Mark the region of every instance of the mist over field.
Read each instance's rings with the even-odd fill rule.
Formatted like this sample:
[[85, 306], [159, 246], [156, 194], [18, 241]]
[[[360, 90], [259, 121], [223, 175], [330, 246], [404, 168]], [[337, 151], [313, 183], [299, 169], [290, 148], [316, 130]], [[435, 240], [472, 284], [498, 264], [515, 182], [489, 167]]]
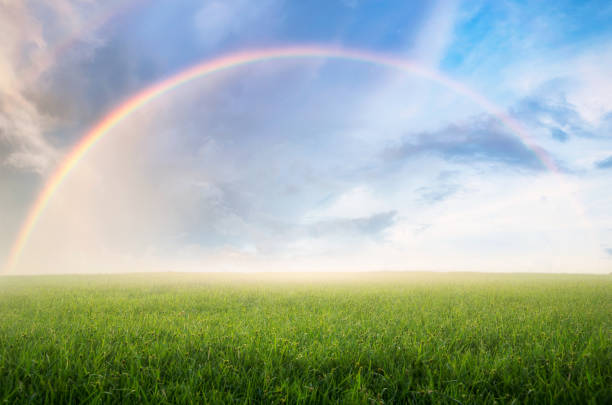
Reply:
[[612, 282], [611, 276], [394, 273], [368, 273], [196, 274], [190, 273], [36, 277], [9, 277], [0, 288], [0, 358], [0, 398], [7, 402], [63, 403], [73, 401], [104, 403], [187, 403], [191, 402], [326, 403], [609, 403], [612, 399], [611, 324]]

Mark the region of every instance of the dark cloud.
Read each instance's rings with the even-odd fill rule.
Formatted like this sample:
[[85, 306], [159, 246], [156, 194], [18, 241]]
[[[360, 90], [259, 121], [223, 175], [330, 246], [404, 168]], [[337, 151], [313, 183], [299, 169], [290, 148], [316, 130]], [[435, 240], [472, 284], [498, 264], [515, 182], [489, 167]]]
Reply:
[[612, 167], [612, 156], [595, 163], [596, 168], [601, 169], [611, 169]]
[[384, 152], [385, 159], [405, 160], [423, 154], [437, 154], [447, 160], [464, 163], [477, 161], [492, 162], [533, 170], [543, 170], [544, 166], [536, 154], [521, 142], [519, 138], [506, 132], [493, 119], [488, 118], [474, 121], [464, 125], [451, 125], [434, 132], [425, 132], [405, 137], [403, 143], [387, 148]]

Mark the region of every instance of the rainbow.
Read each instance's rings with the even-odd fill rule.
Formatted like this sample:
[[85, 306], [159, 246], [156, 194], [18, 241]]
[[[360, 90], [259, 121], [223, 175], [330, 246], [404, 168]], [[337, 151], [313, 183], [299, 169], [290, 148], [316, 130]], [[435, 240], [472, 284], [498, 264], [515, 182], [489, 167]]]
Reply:
[[559, 172], [554, 162], [531, 138], [518, 122], [489, 100], [466, 86], [436, 71], [424, 67], [416, 63], [386, 55], [343, 48], [336, 48], [320, 46], [297, 46], [279, 48], [247, 51], [235, 53], [199, 63], [148, 87], [124, 101], [90, 129], [70, 152], [48, 179], [31, 207], [12, 247], [7, 262], [7, 271], [14, 269], [33, 229], [48, 203], [63, 181], [92, 147], [103, 137], [130, 115], [155, 99], [195, 79], [201, 78], [224, 70], [255, 63], [282, 59], [311, 58], [339, 59], [373, 64], [388, 67], [413, 74], [440, 84], [459, 94], [467, 97], [491, 114], [497, 117], [504, 126], [517, 136], [530, 149], [536, 154], [546, 168], [554, 172]]

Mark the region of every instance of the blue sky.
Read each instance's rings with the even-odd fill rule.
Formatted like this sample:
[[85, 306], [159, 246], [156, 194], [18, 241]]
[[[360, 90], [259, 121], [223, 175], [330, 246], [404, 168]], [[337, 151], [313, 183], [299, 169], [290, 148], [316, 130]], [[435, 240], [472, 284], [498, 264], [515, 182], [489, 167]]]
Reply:
[[128, 96], [195, 63], [238, 51], [304, 44], [318, 44], [388, 54], [440, 72], [485, 97], [521, 125], [532, 140], [559, 168], [552, 172], [524, 141], [478, 104], [437, 83], [388, 68], [351, 61], [317, 59], [264, 62], [227, 71], [189, 84], [147, 105], [116, 128], [83, 159], [54, 196], [27, 243], [18, 272], [183, 270], [187, 271], [272, 270], [446, 270], [553, 272], [609, 272], [612, 267], [612, 27], [612, 6], [609, 2], [445, 1], [422, 2], [353, 0], [293, 2], [282, 0], [167, 1], [157, 0], [90, 2], [59, 0], [0, 4], [0, 225], [0, 261], [4, 261], [30, 205], [56, 166], [91, 126]]

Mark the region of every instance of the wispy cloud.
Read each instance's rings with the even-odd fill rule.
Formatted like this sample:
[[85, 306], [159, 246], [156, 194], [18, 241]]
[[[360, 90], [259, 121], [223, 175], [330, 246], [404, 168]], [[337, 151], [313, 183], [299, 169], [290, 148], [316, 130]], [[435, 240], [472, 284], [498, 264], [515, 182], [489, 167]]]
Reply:
[[397, 215], [397, 211], [384, 212], [376, 213], [366, 217], [362, 217], [346, 219], [343, 218], [339, 219], [320, 221], [306, 226], [307, 233], [314, 237], [318, 237], [333, 234], [345, 234], [350, 235], [361, 234], [374, 237], [395, 223]]
[[[244, 0], [212, 0], [204, 3], [194, 16], [194, 25], [200, 42], [207, 48], [213, 48], [228, 40], [239, 40], [251, 35], [259, 36], [271, 31], [278, 25], [281, 19], [279, 10], [284, 2], [280, 0], [266, 0], [255, 2]], [[250, 40], [256, 39], [251, 37]]]
[[440, 62], [446, 54], [448, 47], [453, 40], [454, 28], [459, 7], [459, 0], [436, 0], [427, 11], [427, 18], [423, 18], [422, 23], [417, 35], [414, 45], [408, 52], [411, 57], [423, 65], [437, 68]]
[[433, 186], [420, 187], [416, 191], [421, 195], [421, 199], [426, 203], [430, 204], [440, 202], [444, 200], [453, 194], [460, 190], [460, 186], [456, 184], [443, 183]]

